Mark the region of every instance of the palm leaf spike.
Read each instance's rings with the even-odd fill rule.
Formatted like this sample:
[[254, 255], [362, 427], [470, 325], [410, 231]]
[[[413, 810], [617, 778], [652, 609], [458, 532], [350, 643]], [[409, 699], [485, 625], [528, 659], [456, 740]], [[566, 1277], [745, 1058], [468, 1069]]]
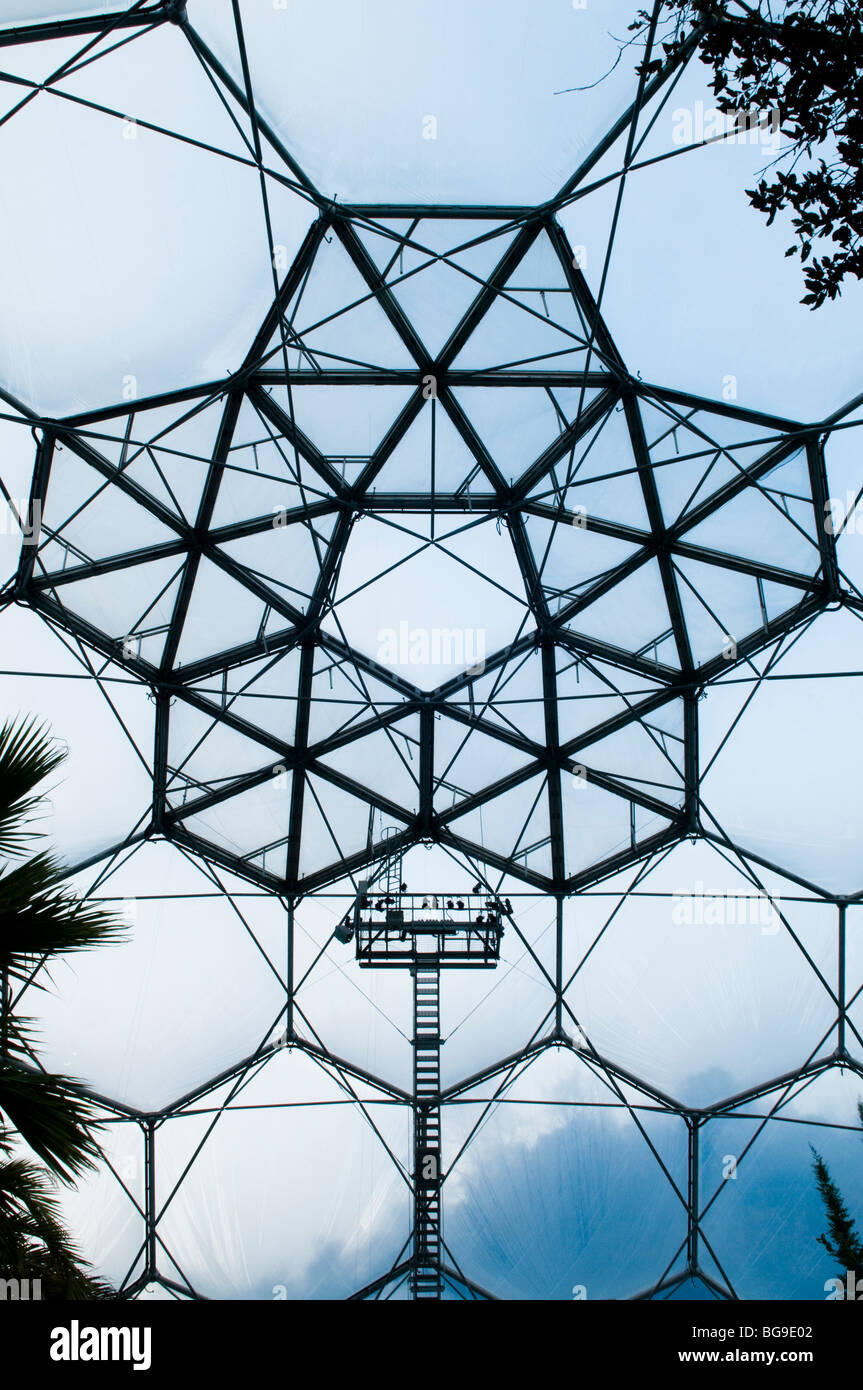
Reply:
[[26, 958], [35, 956], [50, 957], [92, 947], [97, 944], [120, 939], [126, 929], [123, 920], [100, 907], [79, 899], [58, 883], [63, 868], [55, 857], [45, 852], [40, 852], [0, 874], [0, 964], [19, 974], [28, 970]]
[[44, 1297], [68, 1299], [109, 1298], [115, 1296], [113, 1288], [92, 1274], [63, 1226], [59, 1202], [50, 1179], [43, 1169], [26, 1159], [13, 1156], [8, 1136], [0, 1128], [0, 1269], [16, 1277], [42, 1280]]
[[24, 859], [28, 844], [41, 835], [29, 823], [41, 800], [35, 789], [62, 763], [67, 753], [35, 719], [7, 720], [0, 730], [0, 858], [19, 860], [0, 869], [0, 1117], [14, 1128], [57, 1178], [68, 1183], [92, 1166], [101, 1151], [94, 1135], [100, 1127], [97, 1109], [81, 1094], [72, 1078], [52, 1075], [32, 1064], [35, 1058], [26, 1020], [12, 1016], [12, 980], [22, 982], [25, 989], [35, 982], [33, 976], [54, 958], [122, 937], [126, 924], [100, 906], [82, 901], [61, 884], [62, 866], [56, 857], [42, 850]]
[[0, 731], [0, 856], [8, 858], [21, 856], [31, 841], [40, 834], [27, 823], [42, 797], [33, 795], [34, 790], [66, 759], [66, 750], [52, 738], [44, 725], [35, 719], [20, 716], [5, 721]]
[[0, 1112], [56, 1177], [68, 1185], [94, 1167], [101, 1150], [95, 1134], [102, 1129], [96, 1108], [88, 1098], [82, 1095], [71, 1078], [61, 1075], [49, 1074], [25, 1064], [6, 1059], [0, 1067]]

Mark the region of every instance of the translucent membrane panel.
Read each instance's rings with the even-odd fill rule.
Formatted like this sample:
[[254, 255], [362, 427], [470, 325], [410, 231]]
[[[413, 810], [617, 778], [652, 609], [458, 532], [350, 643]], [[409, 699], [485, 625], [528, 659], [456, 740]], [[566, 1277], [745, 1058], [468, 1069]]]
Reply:
[[96, 1272], [118, 1288], [129, 1284], [142, 1273], [145, 1230], [143, 1215], [145, 1196], [144, 1171], [144, 1142], [142, 1130], [136, 1122], [99, 1112], [105, 1123], [98, 1136], [103, 1155], [94, 1172], [84, 1174], [73, 1188], [58, 1188], [63, 1216], [83, 1256]]
[[[3, 148], [8, 185], [28, 192], [14, 199], [15, 214], [3, 220], [3, 264], [16, 267], [2, 288], [9, 326], [0, 372], [5, 386], [38, 410], [61, 414], [150, 394], [182, 384], [222, 377], [240, 363], [273, 294], [273, 266], [258, 177], [247, 148], [178, 27], [163, 24], [109, 53], [110, 40], [101, 40], [87, 55], [96, 61], [73, 68], [20, 109], [3, 128]], [[267, 182], [273, 238], [291, 259], [310, 221], [308, 206], [273, 180]], [[69, 61], [68, 44], [42, 44], [40, 82]], [[64, 368], [70, 335], [76, 346], [76, 370], [72, 379]]]
[[625, 797], [625, 786], [611, 793], [597, 785], [580, 768], [573, 774], [563, 774], [561, 787], [566, 869], [568, 875], [576, 875], [592, 866], [606, 861], [621, 853], [631, 850], [643, 834], [653, 834], [668, 828], [668, 817], [652, 809], [645, 814], [637, 815], [638, 808]]
[[573, 632], [599, 641], [622, 652], [633, 651], [667, 667], [679, 663], [660, 568], [656, 560], [647, 560], [633, 573], [621, 578], [611, 591], [601, 587], [594, 598], [589, 591], [579, 603], [579, 610], [565, 625]]
[[408, 1111], [363, 1096], [364, 1114], [350, 1088], [299, 1051], [276, 1055], [267, 1065], [169, 1121], [159, 1133], [157, 1184], [159, 1206], [166, 1209], [158, 1227], [168, 1249], [198, 1291], [212, 1297], [280, 1299], [345, 1297], [393, 1266], [409, 1233], [408, 1189], [398, 1168], [407, 1168], [409, 1144]]
[[[748, 557], [758, 556], [760, 561], [802, 574], [812, 574], [819, 566], [817, 519], [811, 497], [811, 485], [805, 452], [800, 451], [767, 472], [754, 458], [748, 461], [730, 451], [733, 480], [739, 486], [746, 482], [746, 489], [729, 498], [708, 518], [687, 531], [686, 539], [693, 544]], [[726, 495], [718, 489], [719, 500]]]
[[38, 588], [52, 592], [61, 609], [60, 620], [74, 629], [82, 619], [85, 632], [93, 628], [106, 636], [119, 657], [138, 658], [156, 666], [161, 660], [177, 596], [183, 562], [182, 557], [170, 556], [165, 558], [143, 559], [125, 571], [121, 584], [112, 571], [81, 574], [71, 568], [61, 581], [48, 576]]
[[172, 708], [170, 722], [168, 796], [174, 806], [185, 806], [193, 802], [196, 796], [206, 795], [208, 791], [223, 792], [236, 778], [268, 767], [273, 776], [278, 776], [279, 759], [273, 750], [244, 736], [220, 721], [179, 701]]
[[558, 723], [562, 745], [589, 742], [591, 733], [602, 736], [605, 726], [628, 712], [641, 713], [649, 724], [659, 724], [667, 728], [680, 723], [674, 712], [661, 714], [647, 712], [647, 701], [661, 689], [657, 683], [640, 674], [636, 675], [602, 661], [560, 648], [556, 655], [556, 676]]
[[831, 1052], [836, 1042], [837, 923], [835, 909], [816, 902], [796, 901], [793, 883], [765, 890], [709, 847], [681, 845], [647, 868], [627, 871], [616, 893], [611, 882], [565, 904], [564, 970], [569, 1019], [600, 1054], [685, 1104], [707, 1106]]
[[847, 414], [842, 423], [842, 427], [831, 434], [825, 451], [829, 484], [829, 496], [825, 510], [824, 523], [836, 538], [839, 566], [846, 580], [859, 594], [863, 585], [863, 508], [859, 506], [860, 491], [859, 464], [863, 414], [858, 410]]
[[351, 459], [359, 457], [371, 457], [412, 394], [409, 388], [390, 386], [377, 387], [332, 385], [322, 389], [319, 384], [292, 384], [289, 399], [292, 418], [298, 428], [321, 453], [329, 457]]
[[[557, 389], [552, 393], [533, 387], [455, 387], [453, 394], [486, 449], [507, 481], [512, 482], [526, 473], [530, 465], [543, 458], [550, 446], [557, 445], [564, 427], [574, 423], [579, 414], [579, 407], [588, 405], [595, 395], [592, 391], [582, 392], [572, 388]], [[567, 474], [567, 461], [557, 469], [563, 476]], [[544, 472], [550, 467], [550, 460], [545, 463]]]
[[848, 1023], [850, 1031], [846, 1041], [850, 1051], [857, 1056], [863, 1055], [863, 914], [858, 907], [848, 909], [846, 916], [846, 1000], [848, 1004]]
[[[856, 393], [862, 363], [857, 331], [863, 292], [855, 282], [845, 284], [841, 298], [814, 313], [798, 302], [805, 291], [799, 259], [783, 257], [795, 234], [787, 217], [768, 229], [765, 218], [749, 206], [746, 192], [775, 157], [770, 129], [753, 128], [743, 138], [704, 144], [715, 103], [704, 66], [694, 61], [672, 91], [666, 86], [645, 109], [638, 128], [635, 165], [626, 180], [618, 224], [609, 256], [610, 233], [618, 181], [588, 193], [560, 213], [571, 242], [584, 245], [584, 272], [595, 294], [599, 291], [607, 259], [610, 268], [600, 306], [627, 365], [651, 381], [673, 383], [704, 396], [803, 419], [821, 419]], [[584, 182], [583, 189], [622, 170], [625, 135]], [[638, 163], [668, 154], [673, 157], [641, 169]], [[758, 332], [750, 332], [754, 314]]]
[[375, 476], [372, 491], [372, 497], [392, 492], [425, 493], [431, 498], [433, 494], [470, 494], [471, 485], [477, 491], [485, 491], [485, 481], [475, 457], [444, 408], [437, 400], [427, 401]]
[[435, 730], [436, 788], [435, 798], [440, 807], [450, 810], [466, 795], [477, 791], [492, 780], [502, 778], [529, 763], [530, 753], [471, 730], [469, 726], [446, 719], [440, 719]]
[[30, 499], [35, 445], [29, 421], [15, 412], [7, 410], [0, 420], [0, 480], [3, 484], [0, 499], [0, 583], [6, 583], [16, 572], [22, 552], [27, 556], [38, 543], [41, 517], [38, 510], [31, 506]]
[[[320, 648], [315, 655], [312, 682], [312, 698], [309, 716], [309, 742], [316, 746], [352, 733], [367, 732], [370, 721], [382, 714], [391, 714], [406, 701], [404, 690], [388, 685], [369, 671], [365, 662], [360, 663], [350, 654]], [[407, 737], [415, 732], [409, 719], [403, 727]]]
[[433, 531], [422, 521], [410, 525], [383, 516], [363, 518], [354, 524], [339, 574], [332, 611], [323, 626], [398, 675], [424, 689], [434, 688], [468, 667], [482, 673], [485, 658], [521, 634], [529, 616], [520, 573], [508, 532], [499, 532], [490, 522], [448, 519]]
[[[653, 475], [663, 514], [668, 523], [695, 524], [706, 503], [711, 510], [736, 498], [731, 484], [747, 484], [753, 489], [766, 469], [757, 467], [784, 440], [784, 434], [774, 423], [753, 421], [705, 409], [690, 410], [670, 399], [641, 399], [640, 412], [646, 445], [655, 468]], [[724, 549], [739, 548], [741, 539], [752, 544], [752, 531], [739, 538], [729, 524]], [[798, 505], [810, 491], [809, 483], [788, 490], [787, 500]], [[777, 488], [769, 479], [763, 484], [769, 505], [769, 494]], [[788, 465], [782, 464], [778, 476], [788, 477]], [[743, 494], [751, 500], [752, 491]]]
[[[189, 681], [189, 689], [205, 706], [198, 719], [215, 719], [218, 714], [228, 712], [239, 727], [240, 734], [252, 736], [256, 730], [263, 734], [261, 749], [267, 746], [267, 735], [279, 742], [293, 742], [296, 719], [298, 652], [289, 648], [227, 670], [217, 671], [199, 681]], [[182, 745], [183, 759], [195, 748], [195, 716], [186, 709], [177, 709], [172, 730], [188, 729], [188, 742]], [[262, 750], [252, 758], [266, 758]]]
[[415, 366], [412, 356], [375, 296], [376, 287], [355, 263], [356, 252], [351, 233], [343, 228], [318, 244], [314, 264], [304, 277], [266, 351], [265, 358], [267, 366], [284, 369], [286, 354], [288, 369], [348, 366], [363, 368], [411, 368]]
[[247, 790], [240, 788], [230, 797], [210, 800], [206, 793], [202, 797], [204, 804], [199, 807], [193, 798], [177, 817], [183, 829], [192, 835], [205, 852], [208, 845], [227, 852], [246, 864], [280, 878], [285, 872], [293, 775], [282, 763], [275, 762], [265, 770], [263, 777]]
[[[601, 13], [561, 6], [547, 13], [540, 28], [517, 3], [472, 5], [469, 12], [449, 2], [433, 14], [385, 3], [363, 18], [350, 4], [340, 4], [326, 16], [306, 12], [299, 21], [289, 8], [242, 6], [242, 19], [257, 104], [300, 164], [325, 194], [345, 200], [520, 202], [546, 199], [568, 178], [606, 126], [634, 95], [636, 78], [625, 62], [598, 91], [558, 93], [594, 82], [613, 66], [618, 51], [609, 31], [620, 34], [632, 17], [629, 8], [616, 2]], [[189, 17], [237, 79], [241, 78], [236, 35], [230, 5], [197, 2], [189, 6]], [[345, 111], [362, 118], [344, 120]]]
[[[624, 791], [628, 788], [637, 797], [650, 798], [671, 809], [682, 804], [684, 746], [682, 705], [679, 701], [670, 701], [667, 705], [648, 711], [619, 730], [590, 742], [579, 740], [578, 758], [574, 782], [575, 790], [587, 790], [582, 784], [585, 766], [613, 779], [617, 788]], [[589, 671], [585, 683], [589, 681]]]
[[247, 642], [253, 642], [269, 615], [265, 601], [242, 582], [242, 576], [234, 574], [209, 560], [203, 559], [197, 566], [190, 560], [195, 582], [178, 652], [180, 665], [192, 665], [208, 656], [214, 656]]
[[4, 22], [11, 24], [31, 24], [57, 17], [97, 15], [103, 7], [94, 3], [85, 3], [69, 4], [67, 0], [12, 0], [4, 17]]
[[[187, 401], [167, 406], [132, 408], [82, 426], [78, 434], [84, 445], [82, 456], [100, 475], [101, 483], [110, 482], [109, 495], [119, 510], [131, 502], [138, 505], [133, 527], [118, 525], [121, 536], [125, 531], [125, 548], [134, 549], [137, 535], [156, 518], [176, 534], [176, 521], [193, 524], [199, 510], [218, 433], [225, 411], [224, 398]], [[54, 468], [48, 499], [60, 479]], [[124, 541], [115, 534], [113, 552], [124, 547]]]
[[744, 639], [759, 631], [767, 621], [777, 618], [798, 606], [801, 600], [801, 590], [795, 587], [761, 583], [754, 577], [691, 561], [682, 561], [675, 564], [681, 603], [687, 624], [688, 637], [696, 664], [700, 665], [715, 660], [718, 654], [730, 659]]
[[533, 899], [515, 900], [514, 923], [505, 920], [500, 960], [495, 968], [445, 972], [441, 990], [442, 1032], [446, 1041], [441, 1057], [442, 1085], [451, 1086], [548, 1035], [554, 1024], [553, 963], [555, 934], [553, 905]]
[[443, 1237], [464, 1273], [502, 1298], [626, 1298], [653, 1284], [677, 1260], [686, 1237], [685, 1208], [674, 1188], [685, 1182], [686, 1132], [680, 1118], [646, 1112], [642, 1098], [625, 1097], [573, 1056], [564, 1052], [545, 1052], [506, 1086], [504, 1077], [496, 1084], [501, 1093], [496, 1104], [465, 1097], [462, 1103], [446, 1107], [443, 1124], [446, 1207]]
[[363, 243], [429, 353], [436, 355], [444, 346], [510, 246], [515, 234], [513, 228], [501, 223], [462, 219], [450, 221], [427, 218], [414, 227], [413, 222], [376, 221], [358, 231]]
[[509, 790], [500, 787], [495, 797], [472, 809], [460, 809], [458, 803], [447, 815], [446, 822], [465, 852], [488, 850], [494, 855], [519, 861], [522, 867], [547, 877], [551, 871], [551, 849], [547, 786], [547, 779], [539, 774], [522, 779]]
[[322, 764], [349, 778], [355, 789], [380, 794], [409, 812], [416, 811], [419, 799], [419, 787], [417, 758], [419, 721], [415, 716], [398, 724], [348, 743], [323, 757]]
[[[285, 913], [276, 898], [249, 896], [240, 881], [217, 871], [208, 874], [170, 846], [146, 845], [126, 863], [99, 879], [90, 894], [126, 920], [124, 943], [88, 952], [52, 967], [51, 981], [40, 975], [47, 992], [27, 992], [26, 1005], [45, 1021], [47, 1065], [78, 1075], [103, 1096], [144, 1109], [158, 1109], [255, 1051], [269, 1035], [284, 1008]], [[230, 890], [238, 895], [233, 902], [225, 895]]]
[[37, 564], [49, 571], [74, 571], [77, 564], [114, 555], [123, 550], [133, 550], [176, 541], [176, 532], [146, 504], [148, 499], [130, 495], [123, 489], [111, 486], [113, 470], [91, 467], [74, 453], [60, 446], [54, 453], [50, 483], [43, 508], [43, 537], [39, 547]]
[[[860, 820], [861, 779], [855, 739], [848, 737], [859, 703], [859, 672], [863, 667], [863, 628], [853, 612], [822, 614], [796, 639], [786, 637], [767, 670], [762, 657], [755, 669], [740, 666], [720, 685], [713, 688], [701, 706], [702, 756], [709, 770], [702, 785], [707, 826], [742, 846], [830, 891], [854, 893], [861, 887], [856, 828]], [[794, 740], [804, 728], [808, 733], [793, 756], [777, 733], [784, 730]]]
[[[557, 368], [573, 371], [586, 366], [589, 329], [573, 297], [566, 270], [548, 241], [543, 237], [531, 246], [483, 316], [474, 332], [455, 359], [455, 367], [465, 369], [478, 368], [501, 373], [502, 379], [510, 369], [532, 368], [540, 372]], [[582, 401], [587, 404], [592, 397], [591, 392], [582, 392]], [[561, 395], [573, 397], [576, 393], [565, 391]]]
[[[361, 852], [367, 845], [372, 808], [359, 786], [356, 795], [322, 777], [307, 776], [303, 806], [302, 843], [300, 861], [301, 876], [306, 877], [328, 866], [336, 867], [344, 860]], [[399, 829], [405, 828], [400, 819]]]
[[485, 722], [504, 733], [541, 743], [544, 736], [543, 691], [541, 660], [536, 651], [530, 648], [515, 653], [507, 660], [480, 675], [453, 693], [448, 703], [463, 716], [476, 714]]
[[526, 529], [541, 583], [551, 611], [555, 615], [585, 591], [591, 584], [625, 563], [637, 550], [637, 545], [568, 524], [568, 519], [551, 521], [544, 518], [527, 517]]
[[[704, 1125], [701, 1135], [701, 1227], [716, 1259], [726, 1272], [737, 1297], [744, 1299], [824, 1299], [837, 1288], [828, 1282], [838, 1277], [843, 1285], [845, 1273], [818, 1243], [818, 1236], [828, 1230], [828, 1219], [817, 1190], [813, 1165], [813, 1149], [823, 1157], [851, 1212], [859, 1209], [863, 1194], [859, 1160], [861, 1136], [855, 1107], [861, 1087], [857, 1076], [832, 1070], [805, 1086], [794, 1084]], [[704, 1251], [703, 1267], [716, 1275], [717, 1266]]]
[[353, 897], [350, 880], [337, 885], [351, 896], [325, 902], [310, 898], [296, 910], [294, 920], [295, 946], [294, 978], [298, 983], [296, 1027], [303, 1036], [325, 1047], [330, 1052], [408, 1092], [412, 1087], [412, 992], [409, 971], [360, 969], [354, 959], [354, 947], [331, 939], [334, 927], [348, 909]]
[[10, 606], [0, 617], [4, 671], [0, 680], [3, 706], [8, 716], [31, 716], [46, 723], [52, 735], [68, 748], [68, 756], [45, 787], [48, 798], [38, 826], [62, 857], [73, 863], [116, 844], [148, 821], [152, 803], [151, 776], [153, 708], [142, 685], [119, 666], [110, 664], [70, 636], [60, 637], [33, 612]]
[[[282, 436], [282, 430], [253, 408], [247, 399], [241, 408], [213, 510], [212, 527], [218, 539], [230, 542], [233, 536], [245, 534], [235, 529], [236, 524], [258, 519], [262, 524], [250, 533], [259, 534], [265, 525], [281, 530], [292, 525], [305, 507], [332, 497], [331, 486], [291, 441]], [[325, 515], [318, 518], [318, 526], [326, 526]]]
[[322, 568], [326, 563], [333, 531], [333, 517], [322, 517], [317, 521], [299, 520], [283, 527], [278, 513], [274, 521], [260, 526], [253, 535], [223, 544], [219, 551], [241, 568], [238, 572], [247, 584], [258, 587], [275, 611], [272, 618], [266, 614], [265, 625], [272, 630], [283, 629], [310, 607], [319, 588]]

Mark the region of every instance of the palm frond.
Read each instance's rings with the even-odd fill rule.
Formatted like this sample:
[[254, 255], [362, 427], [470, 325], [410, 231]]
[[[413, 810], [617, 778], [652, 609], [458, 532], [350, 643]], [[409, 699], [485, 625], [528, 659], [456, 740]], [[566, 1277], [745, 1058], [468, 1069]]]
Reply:
[[38, 834], [27, 822], [42, 798], [33, 795], [34, 790], [65, 760], [66, 750], [52, 739], [44, 726], [36, 718], [19, 717], [5, 721], [0, 731], [0, 857], [19, 857]]
[[[36, 1235], [41, 1234], [46, 1243], [59, 1249], [71, 1247], [71, 1241], [60, 1222], [60, 1204], [46, 1172], [30, 1160], [19, 1158], [12, 1158], [0, 1164], [0, 1218], [10, 1219], [16, 1212], [23, 1232]], [[21, 1213], [26, 1213], [25, 1221]]]
[[102, 1128], [96, 1108], [77, 1088], [74, 1080], [65, 1076], [40, 1072], [14, 1064], [10, 1059], [0, 1059], [0, 1112], [36, 1154], [58, 1178], [68, 1183], [94, 1166], [101, 1151], [94, 1134]]
[[[69, 1184], [94, 1166], [101, 1153], [95, 1134], [102, 1128], [98, 1110], [69, 1077], [49, 1074], [34, 1067], [30, 1020], [12, 1016], [13, 981], [27, 981], [35, 969], [59, 956], [122, 938], [126, 925], [112, 913], [83, 901], [63, 885], [61, 863], [47, 851], [31, 853], [29, 847], [40, 835], [31, 822], [43, 798], [35, 790], [65, 758], [65, 751], [34, 718], [7, 719], [0, 729], [0, 861], [6, 861], [0, 869], [0, 1268], [6, 1273], [43, 1280], [43, 1297], [66, 1299], [114, 1297], [114, 1291], [85, 1265], [66, 1231], [53, 1185], [55, 1178]], [[12, 1132], [23, 1140], [48, 1169], [12, 1154]]]
[[126, 930], [123, 920], [104, 908], [80, 900], [69, 890], [57, 884], [61, 866], [54, 856], [42, 851], [0, 875], [0, 967], [22, 969], [24, 956], [48, 957], [90, 948], [95, 945], [122, 940]]
[[101, 1299], [117, 1297], [113, 1288], [90, 1271], [63, 1225], [56, 1189], [45, 1171], [28, 1159], [12, 1156], [8, 1138], [0, 1129], [0, 1266], [6, 1276], [42, 1280], [42, 1298], [61, 1299]]
[[17, 1014], [8, 1016], [7, 1026], [4, 1040], [10, 1055], [17, 1055], [29, 1064], [35, 1057], [35, 1049], [37, 1034], [37, 1027], [34, 1019]]

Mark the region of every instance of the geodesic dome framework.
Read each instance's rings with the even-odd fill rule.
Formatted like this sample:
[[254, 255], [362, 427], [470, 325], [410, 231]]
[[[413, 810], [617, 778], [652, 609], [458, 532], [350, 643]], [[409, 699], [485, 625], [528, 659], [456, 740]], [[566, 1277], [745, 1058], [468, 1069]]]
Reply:
[[[269, 114], [262, 23], [225, 6], [232, 44], [177, 6], [137, 6], [123, 15], [60, 19], [0, 35], [10, 53], [8, 129], [49, 96], [120, 128], [128, 147], [149, 133], [241, 175], [263, 221], [269, 303], [232, 321], [227, 370], [201, 375], [171, 361], [170, 314], [137, 311], [159, 323], [154, 359], [103, 395], [99, 361], [67, 411], [4, 392], [11, 455], [33, 447], [28, 494], [3, 486], [25, 540], [2, 597], [46, 684], [99, 694], [101, 718], [82, 695], [59, 706], [104, 760], [89, 782], [96, 843], [71, 857], [70, 877], [90, 896], [127, 902], [134, 941], [80, 969], [43, 1020], [63, 1067], [82, 1071], [112, 1125], [97, 1204], [112, 1224], [98, 1235], [124, 1293], [399, 1296], [412, 1262], [411, 1027], [404, 981], [362, 978], [332, 931], [365, 876], [396, 848], [412, 891], [456, 897], [477, 888], [512, 902], [498, 971], [442, 984], [443, 1280], [448, 1296], [752, 1296], [751, 1251], [771, 1213], [763, 1188], [745, 1186], [781, 1126], [845, 1141], [861, 1067], [854, 825], [845, 846], [783, 843], [783, 815], [796, 829], [786, 777], [800, 727], [823, 727], [818, 707], [777, 710], [777, 696], [801, 680], [825, 705], [858, 678], [853, 656], [861, 607], [827, 469], [855, 435], [859, 400], [809, 420], [641, 377], [619, 344], [607, 290], [623, 186], [668, 100], [669, 74], [640, 85], [554, 196], [526, 204], [345, 200], [320, 193]], [[107, 98], [148, 42], [207, 82], [168, 117], [117, 108]], [[743, 824], [728, 788], [753, 785], [781, 721], [774, 779], [788, 803]], [[598, 270], [579, 239], [584, 200], [611, 187], [616, 199]], [[704, 1013], [723, 1041], [691, 1078], [678, 1075]], [[620, 1230], [636, 1228], [631, 1268], [619, 1259]], [[113, 756], [104, 716], [116, 717], [124, 752]], [[36, 80], [31, 53], [52, 57]]]

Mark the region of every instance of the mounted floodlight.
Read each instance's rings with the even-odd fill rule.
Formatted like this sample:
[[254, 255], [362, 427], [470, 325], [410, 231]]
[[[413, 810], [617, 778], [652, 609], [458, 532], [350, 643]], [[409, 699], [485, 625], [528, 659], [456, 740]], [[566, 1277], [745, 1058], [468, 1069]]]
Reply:
[[355, 927], [362, 909], [368, 906], [369, 902], [368, 894], [369, 882], [365, 880], [359, 880], [357, 884], [357, 893], [353, 906], [335, 928], [334, 936], [340, 942], [347, 945], [353, 939]]

